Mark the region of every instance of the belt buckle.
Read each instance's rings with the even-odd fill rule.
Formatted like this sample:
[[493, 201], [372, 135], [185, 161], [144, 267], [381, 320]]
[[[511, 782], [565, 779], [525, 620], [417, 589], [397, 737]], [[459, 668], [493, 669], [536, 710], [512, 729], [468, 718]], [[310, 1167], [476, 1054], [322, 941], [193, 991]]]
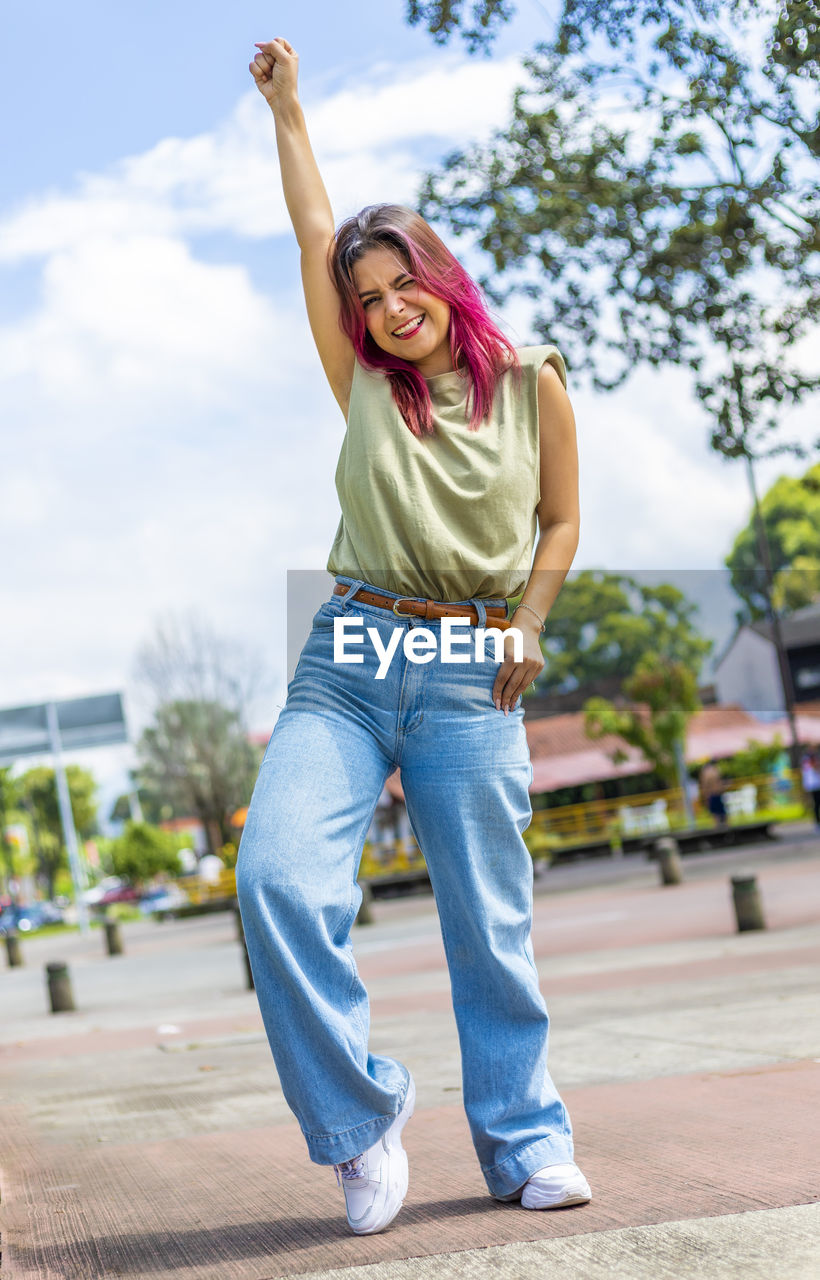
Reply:
[[408, 613], [400, 611], [397, 607], [404, 599], [409, 601], [413, 598], [407, 597], [399, 597], [392, 603], [392, 610], [395, 616], [402, 618], [417, 616], [412, 611]]

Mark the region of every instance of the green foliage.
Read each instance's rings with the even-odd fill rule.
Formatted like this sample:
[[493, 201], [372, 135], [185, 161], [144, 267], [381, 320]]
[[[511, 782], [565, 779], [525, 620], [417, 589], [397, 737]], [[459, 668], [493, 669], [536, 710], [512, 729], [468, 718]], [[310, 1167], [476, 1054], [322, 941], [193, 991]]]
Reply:
[[[62, 830], [54, 769], [44, 766], [38, 766], [27, 771], [17, 779], [18, 794], [30, 812], [33, 805], [38, 823], [62, 839]], [[91, 773], [75, 764], [65, 766], [66, 777], [75, 827], [82, 837], [88, 838], [95, 832], [97, 815], [96, 792], [97, 783]]]
[[140, 883], [162, 872], [177, 874], [180, 870], [179, 851], [182, 846], [180, 837], [145, 823], [128, 822], [122, 834], [107, 843], [105, 856], [114, 874], [125, 877], [134, 883]]
[[[55, 876], [67, 863], [54, 769], [44, 766], [38, 766], [28, 770], [16, 780], [18, 803], [27, 816], [32, 846], [35, 856], [38, 874], [46, 881], [48, 897], [53, 897]], [[80, 838], [87, 838], [95, 833], [97, 816], [96, 781], [91, 773], [75, 764], [65, 766], [65, 771], [75, 828]]]
[[720, 761], [720, 773], [727, 778], [745, 778], [769, 774], [773, 769], [778, 759], [784, 752], [785, 748], [779, 733], [771, 743], [763, 743], [754, 739], [747, 740], [745, 749], [737, 752], [731, 757]]
[[773, 9], [750, 3], [706, 0], [565, 0], [556, 35], [525, 62], [529, 80], [516, 93], [511, 121], [490, 144], [451, 154], [442, 173], [429, 176], [420, 195], [423, 214], [476, 241], [491, 265], [482, 283], [496, 306], [515, 294], [535, 301], [534, 325], [542, 339], [558, 340], [573, 371], [585, 371], [599, 391], [618, 387], [638, 364], [685, 366], [711, 429], [711, 446], [728, 457], [758, 456], [802, 448], [772, 437], [784, 410], [820, 386], [820, 379], [800, 367], [793, 348], [819, 317], [817, 195], [813, 158], [817, 155], [817, 6], [788, 0]]
[[[816, 463], [801, 477], [780, 476], [761, 499], [760, 506], [769, 544], [774, 576], [773, 602], [778, 609], [792, 610], [812, 602], [820, 593], [820, 463]], [[749, 522], [738, 534], [725, 562], [730, 571], [732, 588], [744, 603], [738, 618], [739, 622], [766, 617], [765, 585], [763, 579], [754, 520], [750, 518]]]
[[6, 838], [5, 827], [9, 824], [11, 814], [17, 804], [18, 789], [10, 767], [0, 768], [0, 856], [2, 863], [4, 876], [8, 879], [14, 876], [14, 860], [12, 843]]
[[[684, 740], [687, 722], [699, 707], [696, 678], [684, 663], [649, 652], [642, 657], [632, 675], [624, 681], [623, 691], [632, 705], [618, 706], [602, 698], [591, 698], [584, 705], [585, 732], [594, 740], [613, 733], [641, 751], [648, 763], [667, 785], [673, 785], [677, 778], [676, 746]], [[612, 758], [615, 763], [624, 758], [623, 750], [616, 750]]]
[[167, 805], [176, 816], [195, 816], [203, 822], [212, 852], [230, 840], [233, 830], [230, 819], [237, 808], [249, 802], [257, 771], [257, 756], [248, 740], [240, 713], [212, 700], [179, 699], [156, 708], [154, 722], [143, 733], [137, 746], [141, 794], [145, 793], [150, 813]]
[[444, 44], [455, 31], [459, 31], [470, 52], [488, 51], [499, 26], [510, 18], [516, 10], [509, 0], [474, 0], [468, 17], [464, 12], [464, 0], [407, 0], [406, 17], [408, 24], [413, 26], [423, 24], [430, 33], [437, 44]]
[[645, 585], [630, 576], [589, 570], [568, 577], [551, 611], [543, 643], [546, 665], [538, 684], [559, 688], [576, 687], [634, 670], [647, 652], [660, 653], [697, 673], [713, 643], [699, 635], [692, 620], [697, 608], [672, 584]]
[[131, 816], [131, 810], [130, 797], [128, 793], [123, 793], [118, 796], [109, 813], [109, 819], [113, 822], [123, 822], [129, 820]]

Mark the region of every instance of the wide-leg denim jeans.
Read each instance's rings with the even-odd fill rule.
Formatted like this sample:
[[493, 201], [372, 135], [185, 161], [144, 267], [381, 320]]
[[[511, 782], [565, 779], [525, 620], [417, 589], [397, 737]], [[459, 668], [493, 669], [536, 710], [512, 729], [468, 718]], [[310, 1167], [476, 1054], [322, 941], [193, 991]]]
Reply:
[[368, 1051], [368, 998], [355, 966], [349, 934], [362, 897], [356, 879], [363, 843], [386, 778], [399, 766], [409, 817], [426, 861], [437, 905], [449, 969], [462, 1058], [463, 1098], [477, 1155], [490, 1192], [501, 1197], [516, 1192], [536, 1169], [574, 1159], [570, 1119], [547, 1070], [548, 1016], [539, 988], [531, 945], [532, 861], [521, 835], [531, 820], [528, 786], [532, 776], [521, 706], [505, 717], [490, 698], [498, 665], [489, 642], [483, 663], [464, 645], [465, 663], [443, 663], [438, 648], [426, 664], [407, 659], [401, 642], [384, 679], [375, 679], [379, 658], [365, 633], [360, 664], [334, 663], [334, 618], [362, 618], [362, 629], [376, 627], [385, 646], [394, 628], [428, 627], [439, 638], [440, 622], [402, 618], [349, 598], [362, 582], [340, 577], [349, 592], [334, 596], [318, 610], [258, 775], [236, 863], [238, 898], [260, 1007], [285, 1098], [298, 1119], [312, 1160], [327, 1165], [351, 1159], [379, 1139], [402, 1107], [409, 1078], [404, 1064]]

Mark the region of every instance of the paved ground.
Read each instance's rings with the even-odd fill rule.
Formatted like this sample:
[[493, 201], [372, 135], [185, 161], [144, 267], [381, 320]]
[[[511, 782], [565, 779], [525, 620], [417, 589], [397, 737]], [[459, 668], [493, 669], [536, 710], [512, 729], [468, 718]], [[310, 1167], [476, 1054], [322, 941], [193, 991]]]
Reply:
[[[126, 955], [108, 958], [100, 934], [24, 941], [25, 968], [0, 970], [0, 1193], [2, 1197], [2, 1280], [84, 1280], [97, 1277], [267, 1280], [296, 1275], [337, 1280], [516, 1277], [595, 1280], [599, 1277], [812, 1280], [820, 1274], [820, 1143], [820, 1021], [816, 1002], [820, 945], [820, 842], [805, 827], [777, 845], [687, 858], [685, 885], [661, 889], [655, 868], [633, 858], [555, 869], [538, 878], [534, 945], [552, 1018], [551, 1069], [573, 1115], [578, 1159], [593, 1185], [593, 1204], [557, 1213], [535, 1214], [489, 1199], [473, 1155], [461, 1106], [458, 1050], [434, 908], [430, 897], [375, 903], [376, 924], [356, 929], [357, 958], [372, 997], [373, 1047], [402, 1056], [418, 1081], [418, 1110], [406, 1133], [412, 1181], [406, 1207], [389, 1232], [365, 1240], [349, 1236], [333, 1174], [309, 1163], [298, 1130], [281, 1098], [253, 992], [247, 991], [233, 920], [228, 914], [162, 924], [147, 922], [124, 927]], [[758, 874], [769, 929], [740, 935], [735, 932], [728, 875], [748, 867]], [[70, 963], [78, 1011], [49, 1015], [42, 966], [54, 958]]]

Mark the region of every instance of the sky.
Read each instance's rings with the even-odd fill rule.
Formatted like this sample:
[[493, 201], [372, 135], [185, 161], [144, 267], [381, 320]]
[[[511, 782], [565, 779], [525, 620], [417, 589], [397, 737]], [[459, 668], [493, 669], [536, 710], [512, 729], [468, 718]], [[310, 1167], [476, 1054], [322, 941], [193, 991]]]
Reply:
[[[253, 713], [257, 730], [272, 728], [286, 681], [285, 606], [287, 572], [310, 570], [319, 581], [340, 515], [332, 480], [344, 426], [312, 346], [299, 286], [298, 258], [279, 187], [272, 117], [247, 72], [255, 41], [285, 35], [299, 51], [301, 98], [337, 220], [367, 203], [385, 200], [413, 204], [423, 173], [448, 153], [504, 124], [524, 53], [549, 32], [555, 1], [522, 0], [489, 59], [469, 57], [460, 41], [443, 48], [403, 22], [404, 0], [270, 6], [255, 2], [30, 3], [0, 17], [0, 525], [5, 571], [0, 579], [0, 707], [123, 689], [134, 733], [150, 710], [134, 678], [134, 656], [164, 619], [194, 613], [262, 653], [271, 673], [269, 692]], [[708, 601], [708, 627], [717, 638], [727, 635], [734, 603], [723, 587], [722, 561], [750, 509], [743, 471], [709, 453], [706, 424], [680, 371], [638, 372], [619, 392], [605, 396], [570, 382], [581, 454], [582, 534], [575, 566], [666, 575], [682, 571], [695, 596]], [[101, 778], [104, 796], [118, 793], [131, 749], [77, 754]], [[521, 307], [501, 315], [514, 342], [534, 340]], [[760, 486], [806, 465], [780, 458], [759, 468]], [[806, 410], [785, 422], [785, 431], [807, 436]]]

